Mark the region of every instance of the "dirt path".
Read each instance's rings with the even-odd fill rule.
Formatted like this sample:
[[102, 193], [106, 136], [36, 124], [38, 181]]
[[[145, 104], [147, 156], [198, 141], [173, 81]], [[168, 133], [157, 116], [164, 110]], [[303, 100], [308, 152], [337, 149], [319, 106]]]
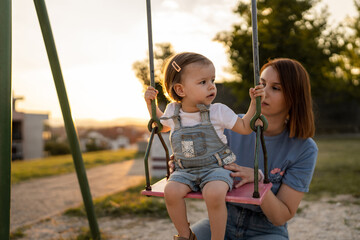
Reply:
[[[71, 207], [78, 205], [82, 202], [82, 198], [79, 185], [77, 180], [76, 173], [28, 181], [13, 185], [11, 189], [11, 231], [22, 226], [38, 222], [38, 221], [55, 215]], [[110, 194], [138, 184], [144, 179], [143, 163], [140, 158], [139, 160], [131, 160], [100, 167], [93, 168], [87, 171], [87, 175], [91, 191], [92, 197], [98, 197]]]

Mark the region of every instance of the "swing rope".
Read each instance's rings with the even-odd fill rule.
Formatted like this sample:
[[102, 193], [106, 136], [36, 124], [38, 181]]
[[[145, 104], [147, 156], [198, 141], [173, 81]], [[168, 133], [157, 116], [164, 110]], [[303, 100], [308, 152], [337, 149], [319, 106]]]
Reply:
[[[254, 190], [253, 197], [258, 198], [260, 197], [258, 189], [258, 171], [259, 167], [258, 160], [258, 155], [260, 147], [260, 142], [263, 150], [264, 160], [264, 183], [269, 183], [268, 176], [267, 157], [267, 153], [264, 138], [263, 132], [268, 128], [268, 123], [264, 115], [261, 115], [261, 101], [260, 97], [256, 97], [256, 112], [251, 119], [250, 124], [252, 130], [256, 132], [256, 139], [254, 161]], [[254, 76], [254, 84], [255, 86], [259, 85], [260, 81], [259, 60], [258, 39], [257, 16], [257, 11], [256, 0], [251, 0], [252, 22], [252, 36], [253, 54]], [[256, 120], [260, 120], [263, 124], [263, 126], [259, 125], [255, 126]]]
[[[163, 146], [165, 151], [166, 157], [167, 179], [170, 175], [169, 168], [169, 152], [165, 142], [161, 134], [161, 131], [163, 127], [159, 119], [156, 114], [156, 105], [155, 100], [151, 100], [151, 118], [148, 124], [148, 129], [151, 133], [147, 148], [145, 154], [144, 160], [146, 180], [146, 190], [151, 190], [148, 163], [148, 159], [151, 147], [153, 140], [155, 134], [157, 134]], [[150, 73], [150, 85], [155, 88], [154, 71], [153, 49], [152, 36], [151, 12], [150, 0], [147, 0], [147, 12], [148, 34], [149, 55]]]

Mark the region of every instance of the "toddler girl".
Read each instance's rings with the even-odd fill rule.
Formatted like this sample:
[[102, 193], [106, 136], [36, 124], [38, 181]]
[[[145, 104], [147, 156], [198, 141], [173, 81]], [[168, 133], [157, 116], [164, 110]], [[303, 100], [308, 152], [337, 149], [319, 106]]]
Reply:
[[[218, 103], [212, 104], [217, 92], [215, 81], [215, 69], [213, 64], [208, 58], [196, 53], [187, 52], [177, 54], [169, 59], [164, 69], [164, 78], [162, 83], [165, 95], [171, 102], [166, 108], [164, 114], [158, 107], [156, 113], [163, 125], [162, 133], [170, 130], [170, 143], [174, 156], [175, 170], [171, 175], [164, 189], [165, 201], [169, 215], [178, 232], [174, 239], [178, 240], [197, 239], [188, 226], [185, 202], [184, 198], [189, 192], [201, 190], [206, 203], [210, 222], [211, 240], [224, 240], [227, 217], [227, 211], [225, 203], [225, 197], [228, 191], [232, 189], [233, 180], [230, 175], [231, 171], [224, 169], [223, 166], [235, 162], [235, 156], [227, 145], [227, 140], [223, 132], [225, 128], [230, 129], [241, 134], [249, 134], [253, 131], [250, 126], [250, 121], [255, 112], [256, 106], [255, 98], [258, 96], [265, 97], [263, 86], [259, 85], [249, 90], [251, 101], [248, 111], [242, 118], [238, 117], [228, 106]], [[151, 112], [151, 100], [156, 99], [158, 91], [149, 86], [144, 95], [150, 114]]]

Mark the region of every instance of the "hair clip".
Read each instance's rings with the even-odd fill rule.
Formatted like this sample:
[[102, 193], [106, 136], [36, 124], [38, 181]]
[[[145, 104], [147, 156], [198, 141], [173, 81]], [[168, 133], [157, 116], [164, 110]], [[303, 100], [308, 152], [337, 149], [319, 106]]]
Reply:
[[176, 71], [179, 72], [181, 71], [181, 67], [174, 61], [173, 60], [171, 64]]

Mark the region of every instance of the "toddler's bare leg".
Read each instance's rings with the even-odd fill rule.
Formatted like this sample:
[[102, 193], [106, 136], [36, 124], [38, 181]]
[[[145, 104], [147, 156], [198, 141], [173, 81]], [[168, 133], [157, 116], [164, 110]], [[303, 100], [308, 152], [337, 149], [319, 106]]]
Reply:
[[227, 210], [226, 206], [225, 197], [227, 193], [229, 188], [227, 183], [223, 181], [213, 181], [206, 183], [202, 191], [203, 196], [205, 200], [207, 207], [209, 218], [211, 233], [211, 240], [223, 240], [225, 236], [226, 225], [227, 219]]
[[166, 185], [164, 190], [165, 198], [166, 205], [168, 213], [174, 225], [177, 230], [180, 237], [189, 238], [190, 234], [189, 224], [188, 223], [186, 210], [186, 206], [184, 198], [191, 190], [186, 184], [181, 183], [173, 181], [169, 181]]

